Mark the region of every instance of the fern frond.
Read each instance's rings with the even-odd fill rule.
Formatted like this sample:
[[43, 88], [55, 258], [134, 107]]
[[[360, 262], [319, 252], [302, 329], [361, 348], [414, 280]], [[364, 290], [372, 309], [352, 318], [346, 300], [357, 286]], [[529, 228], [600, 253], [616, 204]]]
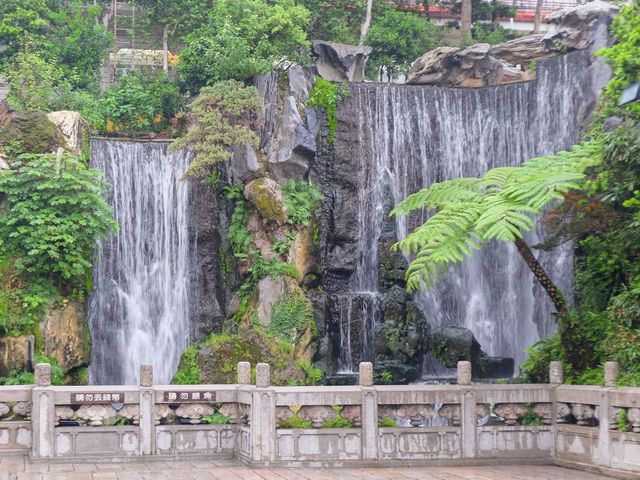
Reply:
[[516, 241], [535, 225], [534, 217], [542, 212], [545, 206], [555, 200], [561, 200], [567, 191], [579, 188], [586, 168], [597, 163], [600, 157], [600, 144], [593, 141], [576, 146], [568, 151], [529, 160], [519, 167], [504, 167], [492, 169], [481, 178], [463, 178], [437, 183], [408, 197], [392, 210], [391, 215], [406, 215], [418, 209], [436, 210], [435, 214], [393, 247], [415, 256], [408, 269], [406, 275], [408, 290], [417, 290], [432, 287], [442, 274], [450, 265], [460, 262], [489, 240]]

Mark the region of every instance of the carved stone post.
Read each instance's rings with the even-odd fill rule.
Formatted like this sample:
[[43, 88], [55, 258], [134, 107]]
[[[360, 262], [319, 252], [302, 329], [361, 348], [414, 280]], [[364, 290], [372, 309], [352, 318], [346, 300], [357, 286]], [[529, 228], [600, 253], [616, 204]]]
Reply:
[[37, 364], [34, 371], [35, 381], [35, 386], [32, 390], [32, 454], [33, 458], [53, 458], [55, 455], [55, 444], [54, 421], [55, 401], [54, 390], [51, 384], [51, 366], [48, 364]]
[[461, 403], [460, 407], [461, 413], [462, 456], [464, 458], [474, 458], [476, 455], [476, 395], [475, 388], [471, 386], [472, 374], [472, 366], [470, 362], [466, 361], [459, 361], [457, 370], [458, 384], [460, 388]]
[[237, 384], [242, 385], [247, 385], [251, 384], [251, 364], [248, 362], [239, 362], [237, 365]]
[[253, 392], [251, 412], [251, 423], [252, 461], [267, 464], [275, 460], [276, 442], [276, 413], [275, 394], [271, 388], [270, 367], [267, 363], [258, 363], [256, 366], [256, 388]]
[[[597, 445], [594, 459], [596, 464], [611, 468], [610, 431], [611, 426], [610, 407], [610, 400], [609, 396], [611, 388], [606, 387], [600, 389], [599, 396], [599, 406], [597, 415], [599, 423], [598, 430], [599, 428]], [[605, 363], [605, 383], [607, 379], [607, 366]], [[606, 362], [609, 363], [617, 363], [615, 362]]]
[[471, 385], [472, 379], [472, 367], [471, 362], [467, 361], [459, 361], [457, 364], [457, 381], [458, 385]]
[[140, 416], [140, 455], [155, 455], [155, 391], [153, 388], [153, 366], [144, 364], [140, 366], [139, 412]]
[[555, 385], [562, 385], [564, 382], [564, 372], [562, 363], [558, 361], [552, 361], [549, 365], [549, 383]]
[[361, 409], [362, 431], [363, 453], [363, 460], [378, 460], [378, 438], [379, 434], [377, 389], [373, 386], [373, 365], [369, 362], [361, 362], [359, 365], [359, 382], [361, 389]]

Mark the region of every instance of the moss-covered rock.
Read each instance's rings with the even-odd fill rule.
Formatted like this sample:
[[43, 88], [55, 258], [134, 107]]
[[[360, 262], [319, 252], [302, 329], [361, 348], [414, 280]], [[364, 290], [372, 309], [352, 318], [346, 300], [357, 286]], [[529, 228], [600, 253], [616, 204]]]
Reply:
[[256, 208], [262, 218], [282, 224], [286, 222], [288, 218], [286, 210], [283, 203], [283, 195], [279, 185], [274, 180], [264, 177], [255, 180], [246, 185], [244, 192], [245, 198], [251, 202]]
[[12, 114], [10, 123], [0, 130], [0, 147], [4, 147], [13, 142], [19, 143], [21, 151], [33, 153], [46, 153], [54, 151], [59, 146], [66, 146], [64, 139], [54, 124], [49, 120], [44, 112], [33, 110], [34, 111], [15, 112]]
[[237, 363], [241, 361], [248, 361], [254, 366], [261, 361], [271, 365], [272, 383], [276, 385], [285, 385], [292, 382], [304, 382], [306, 375], [303, 369], [298, 365], [299, 359], [295, 358], [293, 345], [283, 341], [273, 338], [254, 329], [246, 329], [236, 334], [213, 334], [200, 344], [189, 347], [182, 356], [178, 370], [173, 379], [174, 383], [194, 384], [198, 383], [207, 384], [228, 384], [236, 382], [237, 368]]
[[30, 371], [33, 367], [35, 340], [33, 335], [23, 335], [21, 336], [0, 338], [0, 377], [8, 374], [12, 371]]
[[42, 348], [44, 355], [53, 358], [66, 370], [70, 370], [86, 366], [90, 363], [91, 353], [91, 342], [89, 328], [83, 305], [77, 302], [69, 302], [60, 307], [50, 309], [40, 326], [43, 340]]

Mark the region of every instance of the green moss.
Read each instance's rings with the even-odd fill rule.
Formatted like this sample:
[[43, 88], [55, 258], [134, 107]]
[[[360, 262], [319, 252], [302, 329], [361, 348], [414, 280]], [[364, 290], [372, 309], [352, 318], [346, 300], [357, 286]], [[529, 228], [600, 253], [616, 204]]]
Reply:
[[87, 368], [78, 368], [73, 370], [70, 374], [71, 381], [73, 385], [87, 385], [89, 382], [89, 373]]
[[618, 414], [617, 418], [617, 422], [618, 430], [621, 432], [628, 432], [629, 430], [629, 423], [627, 417], [627, 413], [626, 409], [621, 409]]
[[276, 337], [290, 342], [294, 342], [298, 341], [302, 333], [311, 325], [315, 325], [312, 307], [309, 299], [301, 293], [294, 293], [285, 295], [277, 300], [272, 309], [271, 321], [268, 328], [268, 333]]

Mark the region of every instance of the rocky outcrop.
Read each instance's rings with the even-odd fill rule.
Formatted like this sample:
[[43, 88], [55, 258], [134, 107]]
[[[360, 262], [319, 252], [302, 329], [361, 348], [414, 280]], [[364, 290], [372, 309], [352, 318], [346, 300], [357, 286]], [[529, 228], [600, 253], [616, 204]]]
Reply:
[[63, 137], [69, 150], [76, 154], [81, 154], [84, 147], [88, 144], [89, 126], [78, 112], [68, 111], [59, 111], [47, 113], [47, 118], [56, 126]]
[[8, 102], [9, 88], [8, 83], [4, 77], [0, 76], [0, 129], [2, 129], [5, 125], [9, 123], [10, 119], [9, 112], [10, 110]]
[[475, 44], [463, 50], [453, 47], [439, 47], [425, 54], [414, 63], [408, 75], [407, 84], [423, 84], [447, 86], [475, 87], [500, 83], [506, 66], [503, 62], [489, 55], [490, 44]]
[[6, 375], [13, 370], [18, 371], [33, 371], [35, 339], [33, 335], [24, 335], [16, 337], [8, 337], [0, 338], [0, 377]]
[[91, 358], [91, 341], [88, 323], [85, 314], [84, 306], [76, 302], [71, 302], [60, 308], [53, 308], [49, 310], [45, 318], [40, 324], [43, 340], [43, 352], [46, 356], [55, 358], [62, 367], [67, 371], [88, 365]]
[[356, 46], [336, 43], [319, 40], [313, 40], [313, 51], [317, 58], [316, 62], [319, 75], [326, 80], [342, 82], [360, 82], [364, 80], [364, 73], [367, 61], [369, 56], [372, 51], [372, 47], [362, 46]]
[[554, 55], [554, 52], [546, 49], [543, 42], [544, 34], [534, 34], [514, 39], [510, 41], [492, 46], [489, 51], [490, 55], [514, 65], [527, 65], [532, 61], [549, 57]]
[[531, 79], [533, 74], [529, 69], [531, 62], [574, 50], [583, 50], [597, 45], [597, 49], [604, 45], [609, 26], [619, 7], [597, 0], [585, 4], [556, 11], [547, 17], [546, 21], [554, 26], [545, 34], [533, 34], [496, 45], [480, 44], [473, 45], [463, 50], [453, 47], [439, 47], [426, 53], [415, 61], [407, 77], [407, 84], [473, 87], [483, 86]]
[[543, 38], [544, 45], [549, 50], [555, 49], [568, 50], [581, 50], [589, 47], [595, 42], [595, 36], [604, 30], [605, 34], [615, 14], [619, 11], [619, 7], [600, 0], [596, 0], [572, 7], [555, 11], [546, 18], [546, 22], [555, 26]]
[[312, 288], [316, 286], [317, 281], [317, 277], [319, 273], [319, 260], [317, 244], [314, 240], [314, 235], [311, 228], [303, 228], [296, 236], [289, 250], [287, 259], [289, 264], [293, 265], [299, 273], [303, 285]]
[[263, 327], [268, 327], [271, 321], [273, 307], [275, 303], [287, 293], [288, 289], [288, 284], [287, 280], [292, 280], [281, 276], [275, 278], [268, 276], [258, 281], [257, 292], [257, 311], [258, 319]]
[[261, 217], [269, 221], [273, 221], [281, 224], [285, 222], [288, 218], [286, 210], [283, 203], [283, 195], [278, 183], [271, 179], [262, 177], [247, 184], [244, 190], [244, 197], [248, 200], [256, 207]]

